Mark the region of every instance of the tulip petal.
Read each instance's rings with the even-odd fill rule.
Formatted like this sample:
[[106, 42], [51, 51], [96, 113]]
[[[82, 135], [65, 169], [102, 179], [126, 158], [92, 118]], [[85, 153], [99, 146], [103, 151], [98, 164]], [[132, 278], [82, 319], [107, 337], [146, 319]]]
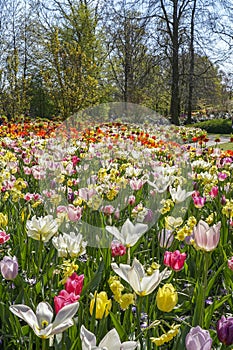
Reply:
[[70, 322], [70, 320], [76, 313], [78, 309], [79, 305], [79, 303], [78, 302], [74, 302], [74, 303], [64, 306], [57, 314], [55, 319], [53, 323], [53, 328], [54, 328], [65, 322]]
[[49, 303], [45, 302], [40, 302], [37, 307], [36, 310], [36, 314], [39, 326], [39, 328], [44, 328], [42, 323], [45, 321], [49, 324], [52, 322], [53, 316], [53, 310]]
[[80, 331], [80, 336], [82, 343], [82, 350], [89, 350], [90, 348], [90, 346], [96, 346], [96, 338], [94, 334], [86, 329], [82, 324]]
[[52, 325], [52, 330], [50, 334], [51, 337], [52, 335], [61, 333], [68, 328], [74, 325], [74, 320], [73, 322], [72, 318], [68, 318], [70, 319], [66, 319], [61, 323], [55, 325], [57, 326]]
[[33, 330], [34, 326], [39, 327], [36, 315], [35, 314], [30, 307], [27, 306], [23, 304], [20, 304], [16, 305], [12, 305], [9, 307], [10, 311], [20, 318], [23, 319]]
[[121, 348], [119, 349], [124, 350], [132, 350], [136, 349], [136, 348], [138, 344], [137, 342], [133, 341], [129, 341], [125, 342], [121, 344]]
[[119, 266], [115, 263], [112, 263], [111, 266], [115, 273], [117, 274], [128, 283], [129, 283], [128, 274], [128, 273], [131, 268], [131, 266], [126, 264], [120, 264], [120, 267], [117, 267]]
[[113, 350], [117, 350], [121, 349], [121, 343], [120, 338], [115, 328], [111, 330], [110, 330], [101, 341], [99, 344], [100, 349], [101, 348], [105, 348]]
[[110, 233], [118, 240], [122, 243], [125, 244], [124, 241], [123, 236], [122, 238], [121, 232], [116, 228], [118, 227], [112, 226], [106, 226], [106, 230]]

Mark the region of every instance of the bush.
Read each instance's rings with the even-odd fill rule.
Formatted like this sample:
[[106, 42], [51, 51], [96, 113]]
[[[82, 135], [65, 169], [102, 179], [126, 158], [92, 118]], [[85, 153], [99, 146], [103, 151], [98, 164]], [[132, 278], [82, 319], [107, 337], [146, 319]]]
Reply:
[[207, 133], [228, 134], [230, 134], [232, 131], [232, 124], [231, 120], [221, 119], [211, 119], [213, 120], [209, 120], [192, 124], [192, 127], [197, 127], [203, 129], [207, 131]]

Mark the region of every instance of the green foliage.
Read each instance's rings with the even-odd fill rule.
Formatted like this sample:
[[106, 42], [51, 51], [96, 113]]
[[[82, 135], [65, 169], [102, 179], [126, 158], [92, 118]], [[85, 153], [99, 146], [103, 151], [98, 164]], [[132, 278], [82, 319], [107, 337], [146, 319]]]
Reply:
[[193, 124], [191, 125], [194, 127], [200, 128], [205, 130], [209, 133], [226, 134], [230, 134], [232, 130], [232, 124], [231, 120], [221, 119], [212, 119], [214, 120], [209, 120]]

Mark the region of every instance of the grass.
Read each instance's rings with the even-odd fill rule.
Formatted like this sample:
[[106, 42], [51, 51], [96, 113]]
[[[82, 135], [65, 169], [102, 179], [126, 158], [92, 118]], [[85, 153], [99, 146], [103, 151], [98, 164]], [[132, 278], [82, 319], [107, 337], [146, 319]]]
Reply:
[[225, 151], [226, 150], [232, 150], [233, 152], [233, 142], [228, 142], [230, 143], [224, 143], [219, 145], [219, 149], [220, 148]]

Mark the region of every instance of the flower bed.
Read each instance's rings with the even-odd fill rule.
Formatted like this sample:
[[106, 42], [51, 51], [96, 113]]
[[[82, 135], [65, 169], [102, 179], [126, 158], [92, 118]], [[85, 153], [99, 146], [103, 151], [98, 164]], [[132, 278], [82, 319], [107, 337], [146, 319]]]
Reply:
[[233, 154], [229, 151], [223, 152], [217, 148], [204, 148], [206, 135], [199, 129], [180, 128], [163, 126], [159, 129], [148, 125], [141, 126], [116, 123], [106, 123], [81, 130], [75, 128], [68, 133], [60, 123], [39, 121], [35, 124], [1, 125], [0, 173], [1, 195], [0, 221], [1, 269], [0, 337], [3, 349], [86, 349], [99, 348], [116, 349], [224, 349], [233, 344], [232, 280], [233, 274], [232, 248], [233, 212]]

